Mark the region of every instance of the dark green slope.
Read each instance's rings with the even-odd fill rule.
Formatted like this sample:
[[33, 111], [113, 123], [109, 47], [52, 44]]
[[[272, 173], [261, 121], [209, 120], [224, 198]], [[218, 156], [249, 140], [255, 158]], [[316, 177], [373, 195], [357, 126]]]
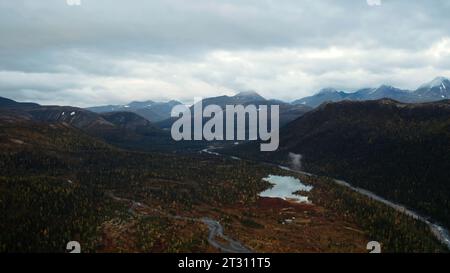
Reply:
[[302, 154], [302, 168], [307, 171], [344, 179], [352, 184], [372, 191], [386, 198], [405, 204], [450, 226], [450, 101], [419, 104], [407, 104], [385, 99], [377, 101], [354, 102], [348, 101], [326, 104], [296, 120], [281, 129], [280, 149], [275, 153], [260, 153], [255, 143], [239, 146], [228, 152], [261, 160], [289, 163], [289, 153]]

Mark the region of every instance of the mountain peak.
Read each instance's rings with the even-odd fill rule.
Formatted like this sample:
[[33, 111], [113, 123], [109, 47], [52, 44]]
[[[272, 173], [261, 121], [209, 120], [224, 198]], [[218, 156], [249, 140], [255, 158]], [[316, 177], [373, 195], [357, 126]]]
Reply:
[[390, 85], [383, 84], [376, 89], [398, 89]]
[[421, 86], [417, 89], [415, 93], [420, 97], [423, 98], [427, 98], [427, 100], [431, 100], [428, 98], [430, 98], [434, 100], [439, 100], [446, 99], [450, 98], [450, 81], [448, 78], [444, 77], [440, 76], [442, 77], [437, 77], [433, 80], [432, 81]]
[[244, 92], [240, 92], [235, 95], [234, 98], [241, 98], [250, 99], [254, 101], [263, 100], [265, 100], [266, 99], [257, 93], [258, 92], [252, 91], [242, 91]]
[[167, 102], [167, 104], [174, 105], [183, 104], [179, 101], [175, 100], [171, 100]]
[[444, 86], [449, 85], [450, 85], [450, 80], [447, 78], [442, 76], [438, 76], [440, 77], [437, 77], [430, 82], [426, 83], [419, 87], [419, 89], [428, 88], [438, 87], [444, 85]]
[[449, 81], [449, 79], [445, 77], [441, 76], [436, 77], [433, 81], [436, 81], [441, 83], [447, 81]]
[[390, 95], [390, 92], [402, 91], [401, 90], [393, 86], [385, 84], [383, 84], [379, 86], [379, 87], [371, 89], [370, 90], [368, 93], [369, 94], [373, 94], [371, 95], [378, 93], [385, 93], [385, 95]]
[[150, 106], [154, 104], [155, 104], [155, 102], [151, 100], [146, 100], [148, 101], [133, 101], [125, 106], [125, 107], [138, 108], [142, 108]]
[[319, 94], [336, 93], [339, 92], [334, 88], [325, 88], [321, 89], [318, 93]]
[[243, 91], [236, 94], [235, 96], [259, 96], [259, 94], [255, 91], [251, 91], [252, 90], [248, 91]]

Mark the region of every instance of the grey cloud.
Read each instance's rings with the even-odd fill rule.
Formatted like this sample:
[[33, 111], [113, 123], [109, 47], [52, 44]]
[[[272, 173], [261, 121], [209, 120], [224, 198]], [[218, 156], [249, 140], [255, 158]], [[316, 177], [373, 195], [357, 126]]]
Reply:
[[445, 0], [424, 1], [384, 0], [381, 6], [371, 7], [363, 0], [215, 0], [198, 0], [194, 1], [172, 0], [159, 1], [153, 0], [83, 0], [80, 7], [69, 7], [64, 0], [16, 0], [0, 1], [0, 95], [25, 100], [36, 100], [46, 103], [60, 103], [84, 106], [105, 103], [119, 103], [137, 99], [166, 99], [175, 98], [189, 100], [196, 96], [207, 96], [247, 89], [257, 90], [266, 96], [293, 99], [308, 95], [323, 87], [354, 88], [385, 83], [409, 89], [438, 75], [450, 76], [450, 41], [450, 2]]
[[43, 48], [57, 49], [69, 47], [101, 48], [107, 50], [137, 50], [158, 52], [195, 50], [211, 48], [233, 49], [238, 48], [257, 48], [269, 46], [327, 46], [331, 44], [378, 43], [386, 46], [416, 48], [428, 45], [430, 41], [448, 33], [450, 23], [448, 19], [449, 4], [446, 0], [424, 1], [385, 1], [381, 7], [369, 7], [364, 0], [346, 0], [342, 1], [324, 0], [281, 0], [221, 1], [199, 0], [194, 1], [172, 0], [159, 1], [137, 0], [132, 1], [114, 0], [84, 0], [79, 7], [66, 6], [65, 0], [34, 1], [30, 0], [4, 1], [0, 4], [2, 12], [1, 26], [0, 30], [4, 38], [0, 44], [1, 48], [14, 48], [20, 50]]

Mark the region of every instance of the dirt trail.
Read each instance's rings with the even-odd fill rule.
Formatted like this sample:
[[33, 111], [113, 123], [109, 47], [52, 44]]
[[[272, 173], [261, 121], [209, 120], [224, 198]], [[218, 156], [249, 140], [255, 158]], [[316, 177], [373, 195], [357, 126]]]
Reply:
[[[209, 233], [207, 239], [208, 243], [215, 248], [223, 252], [228, 253], [250, 253], [251, 251], [238, 241], [232, 239], [224, 234], [224, 230], [222, 225], [218, 221], [211, 219], [207, 217], [199, 218], [195, 218], [168, 214], [160, 210], [152, 208], [146, 205], [136, 201], [115, 196], [113, 193], [109, 192], [108, 195], [109, 196], [116, 201], [122, 202], [126, 202], [130, 204], [128, 211], [131, 215], [138, 216], [140, 215], [145, 217], [147, 215], [137, 212], [136, 209], [139, 208], [156, 212], [164, 216], [172, 219], [189, 221], [200, 222], [206, 225], [209, 229]], [[219, 236], [225, 243], [220, 242], [216, 240]]]

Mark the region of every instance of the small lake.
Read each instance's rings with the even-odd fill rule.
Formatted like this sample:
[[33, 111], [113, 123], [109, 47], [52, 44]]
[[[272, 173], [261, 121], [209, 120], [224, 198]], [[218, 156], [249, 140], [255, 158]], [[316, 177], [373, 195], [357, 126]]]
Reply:
[[269, 175], [269, 176], [263, 179], [263, 180], [273, 184], [273, 187], [262, 192], [258, 195], [261, 197], [282, 198], [281, 199], [304, 203], [310, 203], [307, 196], [298, 195], [293, 193], [299, 191], [310, 192], [313, 187], [305, 185], [298, 179], [294, 177], [286, 176]]

